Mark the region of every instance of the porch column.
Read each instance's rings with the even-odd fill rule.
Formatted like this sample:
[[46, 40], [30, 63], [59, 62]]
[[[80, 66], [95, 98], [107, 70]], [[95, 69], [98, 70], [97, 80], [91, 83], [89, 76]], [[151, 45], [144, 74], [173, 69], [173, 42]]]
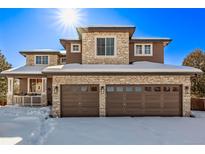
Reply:
[[47, 104], [47, 78], [42, 78], [42, 87], [41, 100], [41, 104], [42, 106], [46, 106]]
[[8, 86], [7, 99], [7, 105], [13, 105], [13, 96], [14, 82], [14, 78], [12, 77], [8, 77]]

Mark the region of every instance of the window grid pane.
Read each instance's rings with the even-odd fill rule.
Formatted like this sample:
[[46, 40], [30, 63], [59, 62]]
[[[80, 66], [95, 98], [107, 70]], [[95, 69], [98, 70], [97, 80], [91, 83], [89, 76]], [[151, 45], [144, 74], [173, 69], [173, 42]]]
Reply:
[[97, 38], [97, 55], [105, 55], [105, 38]]
[[146, 45], [144, 46], [145, 50], [145, 54], [151, 54], [151, 46], [150, 45]]
[[42, 64], [48, 64], [48, 56], [42, 56]]
[[142, 45], [136, 45], [136, 53], [137, 55], [141, 55], [142, 53]]
[[41, 64], [41, 56], [36, 56], [36, 64]]
[[106, 38], [106, 55], [114, 55], [114, 38]]
[[73, 45], [73, 51], [79, 51], [79, 45]]

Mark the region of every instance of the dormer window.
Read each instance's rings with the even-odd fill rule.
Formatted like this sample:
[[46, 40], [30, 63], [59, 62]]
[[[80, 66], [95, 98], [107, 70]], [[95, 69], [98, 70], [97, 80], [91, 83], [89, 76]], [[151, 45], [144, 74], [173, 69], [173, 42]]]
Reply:
[[134, 51], [134, 55], [137, 56], [152, 56], [153, 54], [152, 48], [152, 44], [135, 44]]
[[80, 51], [80, 44], [71, 44], [71, 52], [74, 53], [79, 53]]
[[35, 59], [35, 64], [42, 64], [47, 65], [48, 63], [48, 56], [36, 56]]
[[99, 56], [114, 56], [115, 54], [115, 38], [113, 37], [100, 37], [96, 38], [96, 55]]

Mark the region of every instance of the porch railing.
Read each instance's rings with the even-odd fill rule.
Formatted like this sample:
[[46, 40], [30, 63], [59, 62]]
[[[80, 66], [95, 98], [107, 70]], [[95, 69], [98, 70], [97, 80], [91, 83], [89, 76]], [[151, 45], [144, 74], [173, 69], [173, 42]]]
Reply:
[[24, 96], [18, 95], [14, 95], [13, 98], [14, 104], [18, 104], [24, 106], [42, 106], [41, 99], [42, 101], [42, 99], [41, 95], [33, 96], [26, 95]]

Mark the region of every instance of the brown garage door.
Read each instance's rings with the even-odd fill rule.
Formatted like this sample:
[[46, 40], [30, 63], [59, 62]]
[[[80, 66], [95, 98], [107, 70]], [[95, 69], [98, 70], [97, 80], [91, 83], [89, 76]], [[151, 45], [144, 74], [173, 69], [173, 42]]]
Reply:
[[72, 116], [76, 117], [91, 116], [99, 116], [99, 86], [97, 85], [62, 85], [61, 88], [61, 116], [66, 117]]
[[109, 116], [181, 116], [182, 112], [181, 101], [182, 98], [181, 93], [181, 86], [179, 85], [107, 85], [106, 90], [106, 115]]

